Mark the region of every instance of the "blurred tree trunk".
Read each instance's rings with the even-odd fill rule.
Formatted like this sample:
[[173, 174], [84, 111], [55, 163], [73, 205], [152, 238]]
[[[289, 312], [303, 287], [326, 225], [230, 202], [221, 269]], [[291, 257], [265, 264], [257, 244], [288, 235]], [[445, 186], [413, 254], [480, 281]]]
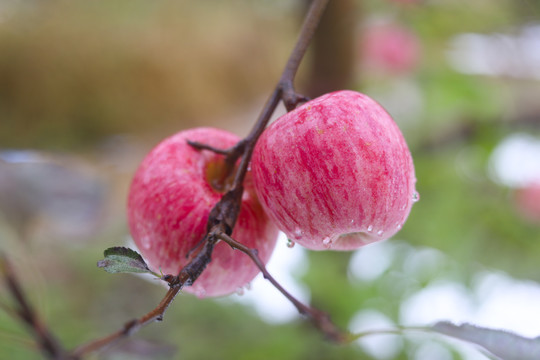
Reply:
[[[358, 7], [353, 0], [330, 0], [313, 40], [309, 64], [306, 95], [313, 98], [332, 91], [349, 88], [353, 85], [355, 53], [355, 27], [359, 14]], [[307, 0], [304, 4], [309, 5], [311, 1]]]

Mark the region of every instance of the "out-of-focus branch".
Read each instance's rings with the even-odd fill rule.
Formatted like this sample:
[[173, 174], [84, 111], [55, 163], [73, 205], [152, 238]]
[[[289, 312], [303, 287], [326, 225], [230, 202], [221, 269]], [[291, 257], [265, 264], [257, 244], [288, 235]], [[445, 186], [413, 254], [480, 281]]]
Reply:
[[181, 286], [171, 286], [166, 294], [157, 307], [140, 318], [131, 321], [125, 324], [123, 328], [114, 333], [99, 339], [97, 339], [87, 344], [80, 346], [72, 352], [73, 358], [77, 359], [87, 354], [97, 350], [102, 350], [116, 343], [120, 340], [133, 334], [139, 330], [143, 326], [156, 321], [161, 321], [166, 310], [180, 290]]
[[16, 275], [15, 269], [5, 254], [0, 254], [0, 270], [8, 292], [12, 298], [14, 303], [12, 309], [3, 303], [2, 308], [6, 308], [7, 312], [17, 318], [24, 323], [32, 334], [36, 342], [43, 355], [50, 359], [66, 360], [73, 359], [60, 344], [54, 335], [46, 326], [38, 316], [31, 305]]

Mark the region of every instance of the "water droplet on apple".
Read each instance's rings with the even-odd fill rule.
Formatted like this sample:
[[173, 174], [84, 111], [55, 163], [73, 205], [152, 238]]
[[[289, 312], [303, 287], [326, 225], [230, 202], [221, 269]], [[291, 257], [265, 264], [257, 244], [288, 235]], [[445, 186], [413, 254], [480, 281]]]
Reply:
[[286, 244], [288, 248], [292, 248], [294, 247], [296, 243], [293, 240], [289, 239], [288, 238], [287, 244]]
[[351, 224], [354, 224], [355, 220], [353, 219], [351, 219], [350, 223], [351, 221]]
[[206, 290], [203, 288], [199, 287], [195, 292], [195, 295], [200, 298], [204, 298], [204, 297], [206, 294]]
[[294, 234], [295, 240], [300, 240], [303, 236], [303, 231], [301, 229], [297, 228], [296, 230], [295, 228]]
[[143, 250], [150, 250], [152, 245], [152, 244], [149, 237], [146, 236], [141, 238], [141, 246]]
[[398, 229], [396, 230], [401, 230], [402, 226], [402, 224], [398, 223], [396, 227]]
[[325, 237], [322, 242], [325, 247], [329, 248], [331, 245], [331, 241], [330, 237]]
[[247, 291], [248, 289], [248, 291], [252, 289], [252, 285], [249, 281], [244, 287]]
[[377, 234], [380, 238], [383, 234], [383, 230], [379, 230], [377, 233]]
[[418, 202], [420, 200], [420, 196], [418, 192], [416, 190], [413, 194], [412, 201], [414, 202]]
[[373, 230], [373, 225], [369, 225], [367, 229], [368, 232], [372, 232]]
[[236, 293], [239, 297], [240, 296], [244, 295], [244, 288], [242, 287], [240, 287], [236, 289]]

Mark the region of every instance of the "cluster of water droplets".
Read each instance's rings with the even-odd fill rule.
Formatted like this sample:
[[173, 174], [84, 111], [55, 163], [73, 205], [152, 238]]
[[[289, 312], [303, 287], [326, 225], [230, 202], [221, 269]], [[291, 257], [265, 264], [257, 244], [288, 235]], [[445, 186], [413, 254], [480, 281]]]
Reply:
[[243, 296], [245, 293], [245, 291], [248, 291], [252, 289], [252, 287], [251, 283], [248, 283], [242, 287], [238, 287], [236, 290], [236, 294], [239, 296]]
[[322, 241], [323, 246], [327, 249], [331, 249], [338, 240], [341, 237], [339, 236], [331, 236], [333, 237], [328, 236], [326, 237], [324, 237]]
[[288, 248], [292, 248], [295, 246], [296, 242], [302, 239], [304, 235], [304, 233], [300, 228], [296, 228], [293, 233], [293, 234], [292, 238], [288, 238], [287, 241], [287, 246]]
[[[289, 248], [293, 248], [298, 240], [301, 240], [303, 236], [303, 231], [298, 228], [294, 230], [292, 238], [288, 238], [286, 246]], [[384, 230], [374, 230], [374, 225], [370, 224], [367, 229], [367, 233], [371, 234], [374, 233], [381, 238], [384, 234]], [[331, 248], [333, 244], [333, 241], [331, 237], [327, 236], [327, 237], [323, 238], [322, 242], [323, 246], [327, 248]], [[414, 191], [411, 199], [414, 204], [420, 200], [420, 196], [418, 192]], [[401, 230], [403, 226], [403, 222], [396, 222], [395, 226], [397, 231]], [[404, 211], [407, 205], [406, 203], [399, 208]], [[350, 220], [351, 225], [355, 223], [355, 218]]]

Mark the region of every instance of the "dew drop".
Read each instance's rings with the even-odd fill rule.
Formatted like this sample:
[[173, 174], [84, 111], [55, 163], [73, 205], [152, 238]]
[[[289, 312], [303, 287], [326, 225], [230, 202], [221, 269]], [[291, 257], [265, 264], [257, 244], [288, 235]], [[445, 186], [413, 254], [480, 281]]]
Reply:
[[295, 228], [294, 235], [295, 239], [298, 240], [302, 238], [303, 236], [303, 231], [301, 229], [297, 228], [296, 230]]
[[149, 237], [145, 236], [146, 237], [141, 238], [141, 246], [143, 250], [150, 250], [152, 246], [152, 245], [151, 241]]
[[418, 192], [416, 190], [413, 194], [412, 199], [413, 202], [418, 202], [420, 200], [420, 196]]
[[286, 244], [288, 248], [292, 248], [294, 247], [296, 243], [293, 240], [289, 239], [287, 240], [287, 244]]
[[351, 219], [350, 223], [353, 224], [354, 224], [355, 220], [353, 219]]
[[199, 288], [195, 291], [195, 295], [200, 298], [204, 298], [206, 294], [206, 290], [203, 288]]
[[398, 229], [396, 230], [401, 230], [402, 226], [402, 224], [398, 223], [396, 227]]
[[382, 236], [383, 232], [383, 230], [379, 230], [377, 233], [378, 236]]
[[240, 296], [244, 295], [244, 288], [242, 287], [240, 287], [236, 289], [236, 293], [239, 297]]
[[369, 225], [367, 229], [368, 232], [372, 232], [373, 230], [373, 225]]
[[330, 237], [325, 237], [322, 242], [324, 246], [328, 248], [328, 246], [329, 248], [331, 244], [331, 240]]
[[248, 282], [244, 287], [245, 289], [249, 291], [250, 290], [252, 289], [252, 284]]

